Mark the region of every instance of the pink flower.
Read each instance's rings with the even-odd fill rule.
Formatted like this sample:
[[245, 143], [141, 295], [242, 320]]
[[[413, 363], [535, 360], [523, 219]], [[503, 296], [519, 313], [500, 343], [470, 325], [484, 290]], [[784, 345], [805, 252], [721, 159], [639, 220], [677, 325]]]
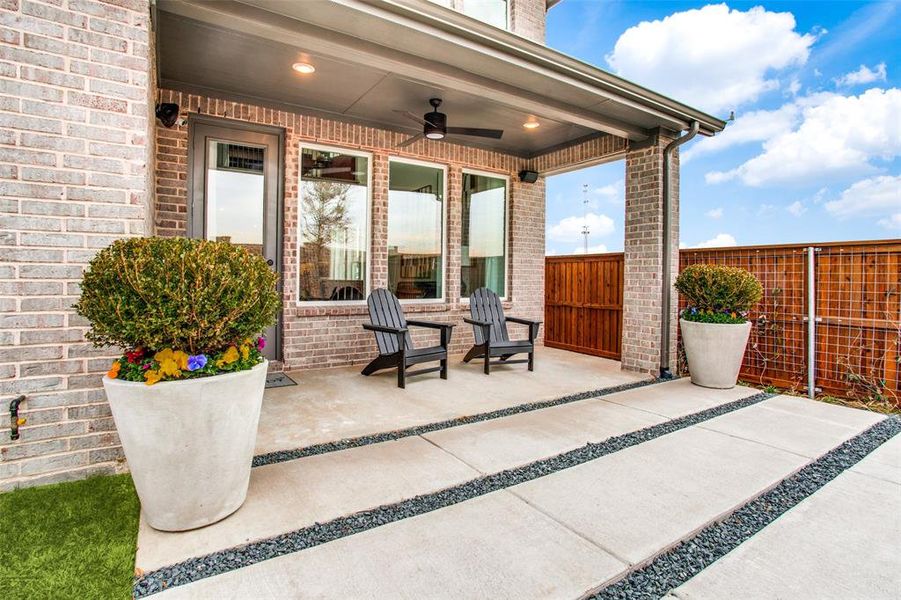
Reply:
[[266, 341], [265, 337], [262, 336], [258, 338], [257, 342], [257, 346], [258, 350], [262, 350], [264, 349], [266, 345]]

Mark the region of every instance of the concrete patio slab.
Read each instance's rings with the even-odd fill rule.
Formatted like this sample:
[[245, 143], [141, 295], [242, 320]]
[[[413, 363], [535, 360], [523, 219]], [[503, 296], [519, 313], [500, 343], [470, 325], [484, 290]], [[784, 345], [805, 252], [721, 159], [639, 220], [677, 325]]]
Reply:
[[258, 433], [256, 453], [259, 454], [409, 427], [567, 395], [642, 380], [644, 376], [622, 371], [619, 362], [545, 347], [537, 350], [535, 372], [529, 373], [523, 365], [497, 366], [488, 377], [477, 364], [461, 364], [461, 357], [451, 357], [449, 380], [442, 380], [435, 374], [409, 378], [406, 390], [398, 390], [393, 370], [367, 377], [361, 376], [358, 367], [302, 371], [289, 374], [299, 385], [266, 390]]
[[[722, 416], [704, 423], [700, 427], [793, 452], [812, 458], [822, 455], [840, 443], [880, 421], [883, 417], [876, 413], [870, 413], [796, 397], [782, 396], [767, 400], [738, 412]], [[847, 418], [840, 420], [842, 413]]]
[[[579, 401], [575, 403], [429, 433], [424, 437], [483, 473], [494, 473], [583, 446], [589, 442], [598, 442], [613, 436], [640, 429], [665, 421], [665, 417], [617, 404], [599, 398]], [[668, 383], [659, 385], [672, 386]]]
[[[898, 555], [901, 536], [901, 489], [899, 485], [849, 470], [776, 520], [762, 531], [674, 591], [672, 596], [685, 600], [716, 600], [729, 597], [755, 599], [789, 598], [799, 600], [847, 599], [854, 598], [873, 600], [898, 598], [901, 593], [901, 560]], [[880, 460], [872, 455], [859, 463], [865, 471], [869, 464]]]
[[576, 598], [591, 588], [599, 578], [613, 577], [626, 567], [623, 563], [503, 490], [453, 506], [309, 549], [163, 592], [160, 599], [199, 598], [417, 598]]
[[901, 435], [887, 442], [868, 456], [867, 458], [851, 468], [852, 471], [881, 479], [901, 485]]
[[661, 386], [653, 386], [645, 390], [636, 389], [617, 394], [616, 398], [607, 398], [608, 401], [639, 409], [672, 419], [727, 403], [754, 394], [757, 390], [742, 385], [726, 390], [706, 388], [692, 384], [689, 378], [682, 378]]
[[[773, 485], [808, 462], [806, 458], [768, 446], [697, 427], [691, 427], [624, 450], [597, 460], [511, 488], [512, 492], [620, 558], [633, 564], [640, 563], [674, 544]], [[845, 437], [843, 431], [835, 446]]]
[[224, 520], [202, 529], [173, 533], [154, 530], [142, 518], [139, 533], [136, 566], [147, 571], [192, 557], [272, 536], [384, 504], [392, 503], [426, 492], [446, 488], [477, 477], [477, 472], [420, 437], [410, 438], [254, 468], [247, 499], [241, 509]]

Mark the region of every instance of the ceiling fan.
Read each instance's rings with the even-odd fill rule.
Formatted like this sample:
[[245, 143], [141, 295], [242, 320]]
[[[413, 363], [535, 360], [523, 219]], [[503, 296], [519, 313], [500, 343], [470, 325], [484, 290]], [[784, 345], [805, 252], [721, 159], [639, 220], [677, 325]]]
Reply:
[[504, 130], [463, 127], [447, 127], [447, 115], [437, 110], [443, 101], [439, 98], [431, 98], [428, 103], [433, 107], [433, 111], [425, 114], [421, 118], [408, 111], [400, 110], [394, 111], [422, 125], [423, 132], [409, 138], [397, 145], [397, 147], [405, 147], [423, 138], [438, 140], [442, 139], [447, 135], [462, 135], [496, 139], [501, 139]]

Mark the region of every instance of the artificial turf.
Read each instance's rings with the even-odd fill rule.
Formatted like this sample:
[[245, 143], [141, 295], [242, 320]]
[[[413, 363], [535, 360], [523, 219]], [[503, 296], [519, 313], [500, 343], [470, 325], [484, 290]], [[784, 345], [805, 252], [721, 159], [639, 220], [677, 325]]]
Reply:
[[6, 600], [55, 598], [100, 599], [131, 599], [139, 512], [139, 504], [130, 476], [125, 474], [19, 490], [0, 494], [0, 597]]

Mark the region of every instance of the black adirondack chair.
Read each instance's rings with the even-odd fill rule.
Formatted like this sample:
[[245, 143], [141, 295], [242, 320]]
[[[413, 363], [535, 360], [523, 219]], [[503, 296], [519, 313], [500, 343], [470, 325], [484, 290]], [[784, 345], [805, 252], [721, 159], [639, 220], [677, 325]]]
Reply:
[[[528, 363], [528, 371], [534, 371], [534, 344], [541, 322], [513, 317], [505, 317], [502, 304], [497, 294], [486, 288], [478, 288], [470, 297], [470, 306], [471, 318], [464, 318], [464, 321], [472, 325], [475, 339], [475, 343], [463, 359], [467, 363], [478, 357], [484, 359], [484, 373], [490, 374], [491, 358], [500, 358], [494, 364]], [[528, 326], [528, 340], [510, 340], [507, 328], [507, 321]], [[528, 353], [528, 359], [508, 360], [512, 355]]]
[[[363, 328], [374, 332], [380, 354], [362, 370], [362, 374], [367, 376], [385, 368], [397, 368], [398, 387], [405, 388], [406, 376], [440, 371], [441, 379], [447, 379], [447, 349], [450, 342], [453, 325], [406, 319], [399, 301], [388, 289], [375, 289], [367, 300], [371, 322], [363, 324]], [[424, 327], [440, 330], [440, 345], [426, 348], [414, 348], [408, 328], [410, 326]], [[408, 367], [416, 364], [439, 361], [440, 366], [412, 371], [407, 371]]]

